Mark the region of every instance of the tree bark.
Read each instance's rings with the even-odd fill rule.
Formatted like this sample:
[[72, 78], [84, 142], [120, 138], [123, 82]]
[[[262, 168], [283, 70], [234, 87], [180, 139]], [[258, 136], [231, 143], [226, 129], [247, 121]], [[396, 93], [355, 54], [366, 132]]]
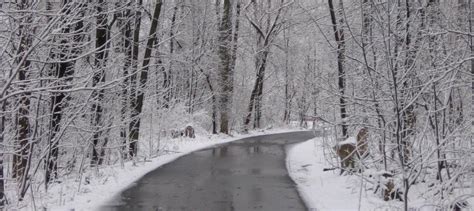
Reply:
[[[270, 13], [266, 14], [266, 27], [262, 27], [252, 20], [247, 16], [247, 20], [248, 19], [252, 27], [256, 30], [257, 34], [257, 46], [259, 51], [256, 53], [255, 60], [255, 66], [257, 70], [256, 79], [253, 89], [251, 93], [249, 104], [247, 109], [247, 113], [244, 119], [244, 130], [248, 130], [248, 127], [251, 121], [252, 113], [254, 113], [254, 123], [253, 128], [260, 128], [262, 102], [263, 96], [263, 88], [266, 68], [268, 56], [270, 51], [270, 43], [274, 36], [276, 36], [279, 24], [278, 25], [284, 1], [281, 0], [276, 16], [272, 23], [271, 20]], [[267, 1], [268, 10], [271, 10], [271, 1]], [[252, 1], [257, 11], [257, 2]]]
[[[372, 8], [368, 6], [370, 4], [369, 0], [364, 0], [361, 5], [362, 19], [362, 40], [361, 38], [362, 49], [366, 71], [371, 83], [371, 97], [374, 103], [374, 110], [377, 115], [377, 124], [379, 128], [384, 128], [386, 123], [383, 115], [382, 115], [376, 92], [380, 89], [379, 84], [376, 78], [372, 75], [372, 71], [376, 73], [377, 67], [377, 60], [376, 53], [374, 47], [372, 35], [372, 23], [373, 21], [370, 14], [372, 12]], [[379, 139], [378, 146], [379, 150], [382, 155], [383, 165], [384, 163], [384, 169], [387, 170], [387, 161], [385, 145], [385, 136], [383, 133], [381, 137], [383, 138]], [[368, 59], [368, 50], [367, 46], [370, 44], [372, 47], [373, 61], [373, 65], [371, 68]]]
[[[474, 18], [474, 14], [473, 10], [474, 10], [472, 3], [472, 0], [469, 0], [469, 32], [470, 40], [469, 38], [470, 45], [471, 65], [471, 115], [471, 142], [470, 144], [472, 148], [474, 146], [473, 142], [474, 134], [474, 40], [473, 31], [474, 33], [473, 27], [474, 23], [473, 22]], [[472, 157], [471, 155], [471, 159], [472, 161]]]
[[140, 39], [139, 41], [141, 22], [141, 13], [140, 8], [142, 4], [142, 0], [138, 0], [138, 3], [136, 7], [135, 17], [134, 24], [135, 26], [133, 34], [132, 63], [131, 61], [132, 67], [132, 73], [130, 77], [130, 93], [131, 115], [131, 122], [129, 123], [128, 138], [129, 143], [128, 144], [129, 149], [128, 152], [129, 157], [132, 158], [137, 154], [136, 139], [132, 139], [137, 131], [136, 127], [138, 120], [139, 116], [136, 112], [137, 108], [137, 102], [138, 82], [137, 80], [139, 72], [138, 67], [139, 45]]
[[[105, 13], [105, 6], [106, 2], [103, 0], [98, 0], [96, 8], [98, 13], [96, 21], [97, 26], [96, 31], [95, 47], [96, 49], [94, 64], [96, 73], [94, 73], [92, 86], [96, 87], [105, 82], [105, 76], [106, 56], [106, 44], [108, 39], [107, 34], [107, 18], [107, 13]], [[100, 157], [100, 150], [99, 144], [101, 141], [103, 145], [106, 145], [105, 140], [101, 131], [104, 125], [103, 118], [103, 110], [102, 103], [104, 96], [104, 89], [97, 88], [93, 91], [94, 97], [94, 103], [92, 107], [94, 116], [92, 121], [92, 125], [94, 130], [92, 141], [93, 145], [91, 165], [100, 165], [102, 160]]]
[[[54, 93], [51, 98], [51, 106], [50, 111], [53, 117], [50, 119], [49, 154], [47, 159], [48, 163], [48, 166], [46, 170], [45, 182], [47, 183], [52, 179], [57, 177], [58, 148], [60, 137], [57, 136], [60, 130], [60, 123], [62, 119], [62, 112], [64, 107], [67, 103], [67, 95], [63, 91], [58, 93]], [[58, 90], [63, 90], [69, 88], [65, 84], [73, 79], [71, 77], [74, 73], [74, 69], [75, 61], [70, 60], [81, 51], [74, 45], [71, 47], [67, 47], [68, 37], [63, 37], [60, 43], [62, 49], [60, 54], [56, 56], [59, 62], [53, 65], [52, 71], [52, 75], [59, 83], [63, 82]], [[80, 20], [75, 25], [73, 40], [74, 44], [76, 44], [80, 42], [83, 36], [81, 35], [83, 28], [83, 22], [80, 17], [76, 18]], [[63, 5], [64, 10], [63, 12], [66, 16], [70, 14], [72, 5], [67, 6], [70, 2], [64, 0]], [[71, 32], [69, 24], [67, 27], [63, 28], [62, 34], [67, 35]], [[83, 4], [79, 4], [77, 8], [82, 8]], [[84, 15], [81, 11], [80, 15]], [[66, 61], [68, 62], [61, 62]]]
[[130, 77], [133, 58], [133, 47], [132, 43], [133, 39], [132, 28], [132, 20], [133, 16], [130, 9], [127, 9], [124, 15], [125, 20], [125, 24], [124, 28], [122, 32], [123, 38], [123, 50], [125, 57], [123, 73], [124, 78], [122, 84], [122, 98], [121, 119], [122, 125], [120, 129], [120, 137], [122, 141], [122, 148], [121, 152], [123, 158], [126, 158], [128, 154], [127, 151], [127, 143], [129, 142], [128, 137], [129, 131], [128, 129], [127, 116], [130, 109], [130, 89], [129, 91], [130, 85]]
[[[13, 159], [13, 172], [12, 176], [20, 181], [22, 181], [25, 174], [26, 167], [28, 162], [28, 154], [30, 146], [30, 132], [29, 113], [31, 92], [25, 92], [19, 96], [19, 107], [17, 115], [16, 123], [18, 127], [16, 135], [15, 152]], [[19, 27], [20, 40], [17, 54], [18, 58], [16, 62], [18, 66], [20, 66], [18, 73], [18, 80], [23, 81], [28, 80], [28, 69], [30, 66], [30, 61], [26, 59], [23, 63], [21, 59], [31, 45], [31, 37], [30, 33], [32, 33], [28, 27], [32, 17], [27, 16], [20, 20], [22, 22]], [[24, 10], [28, 8], [30, 3], [26, 0], [22, 0], [19, 6], [18, 10]], [[27, 89], [26, 85], [23, 83], [19, 85], [21, 90]]]
[[132, 127], [130, 131], [130, 154], [132, 157], [136, 156], [138, 151], [137, 144], [139, 136], [141, 120], [139, 116], [142, 112], [143, 105], [145, 96], [145, 89], [148, 78], [148, 74], [149, 66], [152, 50], [155, 44], [156, 40], [156, 34], [158, 23], [158, 19], [160, 15], [161, 11], [162, 1], [158, 0], [155, 6], [153, 16], [144, 54], [144, 57], [140, 74], [139, 86], [137, 90], [137, 96], [135, 109], [132, 115]]
[[247, 115], [244, 121], [245, 128], [247, 129], [251, 121], [252, 113], [254, 111], [254, 123], [253, 128], [257, 128], [260, 127], [261, 109], [261, 104], [263, 89], [263, 83], [265, 75], [266, 64], [268, 55], [268, 50], [263, 50], [263, 52], [257, 54], [256, 58], [257, 62], [257, 75], [255, 84], [251, 94]]
[[200, 72], [204, 74], [206, 79], [206, 83], [208, 84], [209, 91], [211, 92], [212, 114], [212, 132], [213, 134], [217, 134], [217, 116], [218, 112], [217, 105], [217, 101], [216, 92], [213, 86], [211, 80], [209, 72], [208, 74], [204, 73], [204, 70], [200, 69]]
[[413, 72], [412, 65], [415, 63], [414, 58], [416, 53], [416, 49], [411, 49], [413, 44], [411, 40], [410, 25], [411, 20], [410, 19], [411, 12], [409, 2], [409, 0], [405, 0], [406, 8], [406, 21], [405, 31], [406, 35], [405, 40], [405, 47], [406, 55], [404, 67], [407, 72], [407, 79], [405, 79], [402, 85], [401, 94], [403, 96], [400, 100], [402, 108], [407, 107], [401, 113], [403, 121], [401, 132], [401, 142], [403, 146], [404, 150], [404, 158], [407, 163], [410, 153], [410, 147], [409, 138], [414, 134], [414, 130], [416, 121], [416, 117], [414, 111], [415, 107], [413, 103], [406, 105], [406, 101], [409, 101], [411, 93], [404, 90], [408, 90], [411, 84], [409, 83], [415, 80], [415, 75]]
[[5, 101], [2, 101], [0, 107], [0, 157], [0, 210], [5, 204], [6, 199], [5, 196], [5, 184], [4, 165], [4, 154], [5, 150], [4, 143], [4, 139], [5, 119]]
[[231, 59], [230, 70], [234, 72], [237, 58], [238, 42], [240, 23], [241, 4], [240, 0], [237, 0], [236, 7], [236, 12], [234, 26], [232, 40], [232, 46]]
[[284, 32], [285, 52], [285, 82], [284, 86], [285, 102], [283, 121], [284, 124], [289, 124], [291, 116], [290, 117], [291, 111], [290, 95], [289, 84], [289, 47], [290, 39], [287, 35], [285, 30]]
[[165, 93], [163, 97], [164, 99], [164, 108], [168, 108], [170, 107], [170, 103], [173, 96], [173, 93], [171, 85], [173, 79], [172, 77], [173, 61], [172, 57], [174, 53], [175, 49], [175, 42], [176, 42], [174, 38], [175, 34], [174, 29], [175, 31], [176, 19], [178, 11], [178, 5], [176, 4], [173, 9], [173, 14], [171, 20], [171, 24], [169, 34], [170, 39], [169, 43], [170, 47], [169, 52], [170, 59], [168, 69], [163, 68], [163, 88]]
[[224, 8], [222, 17], [219, 28], [219, 36], [218, 41], [219, 45], [218, 49], [219, 59], [219, 63], [218, 67], [219, 71], [219, 84], [220, 92], [219, 96], [220, 124], [220, 132], [222, 133], [229, 134], [229, 122], [230, 110], [233, 87], [233, 72], [231, 68], [232, 58], [231, 52], [232, 32], [232, 22], [231, 24], [232, 16], [232, 12], [230, 0], [224, 0]]
[[340, 0], [340, 5], [339, 12], [340, 14], [339, 27], [337, 22], [336, 17], [334, 6], [332, 0], [328, 0], [329, 9], [330, 13], [331, 21], [333, 28], [334, 35], [337, 45], [337, 55], [338, 77], [339, 98], [340, 116], [341, 119], [342, 135], [345, 139], [348, 135], [348, 127], [346, 122], [347, 120], [346, 104], [345, 89], [345, 71], [344, 67], [345, 59], [345, 41], [343, 27], [344, 22], [343, 11], [343, 7], [342, 0]]

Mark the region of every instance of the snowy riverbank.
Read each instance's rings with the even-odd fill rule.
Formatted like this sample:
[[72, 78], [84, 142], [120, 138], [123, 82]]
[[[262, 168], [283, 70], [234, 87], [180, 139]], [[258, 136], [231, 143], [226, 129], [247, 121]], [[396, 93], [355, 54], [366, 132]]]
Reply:
[[249, 137], [267, 134], [281, 133], [295, 131], [299, 131], [299, 129], [272, 129], [264, 131], [254, 131], [247, 134], [240, 134], [233, 137], [218, 135], [207, 137], [203, 136], [199, 136], [195, 139], [172, 140], [164, 144], [168, 144], [168, 150], [176, 151], [175, 153], [167, 154], [150, 159], [145, 162], [141, 161], [135, 163], [129, 162], [124, 163], [123, 168], [120, 164], [113, 166], [107, 166], [99, 169], [98, 171], [88, 172], [84, 174], [82, 181], [87, 180], [87, 185], [74, 180], [53, 186], [47, 194], [35, 194], [35, 202], [20, 209], [31, 210], [35, 209], [32, 207], [41, 208], [46, 208], [49, 210], [97, 210], [99, 206], [110, 200], [115, 196], [146, 174], [151, 171], [167, 163], [174, 161], [180, 157], [195, 151], [216, 145], [230, 142], [244, 138]]
[[[329, 168], [333, 166], [324, 156], [323, 138], [315, 138], [304, 142], [289, 146], [287, 149], [287, 160], [286, 165], [291, 178], [296, 182], [299, 193], [309, 209], [313, 209], [318, 211], [331, 210], [362, 210], [366, 211], [373, 210], [403, 210], [403, 203], [397, 200], [391, 201], [384, 201], [374, 193], [373, 186], [359, 176], [353, 175], [339, 176], [339, 170], [323, 171], [324, 168]], [[433, 199], [423, 197], [423, 193], [427, 192], [426, 184], [422, 183], [413, 186], [409, 196], [409, 210], [426, 211], [435, 210], [438, 202]], [[473, 204], [474, 198], [467, 199], [469, 204]], [[470, 211], [472, 206], [465, 209]], [[369, 170], [364, 174], [370, 174]]]
[[359, 177], [355, 176], [339, 176], [339, 171], [323, 171], [323, 169], [332, 166], [325, 160], [322, 144], [322, 138], [315, 138], [289, 147], [287, 153], [287, 168], [291, 177], [295, 182], [302, 198], [310, 210], [313, 209], [318, 211], [327, 210], [389, 210], [396, 209], [395, 205], [383, 201], [379, 199], [372, 194], [362, 190], [360, 185], [361, 181]]

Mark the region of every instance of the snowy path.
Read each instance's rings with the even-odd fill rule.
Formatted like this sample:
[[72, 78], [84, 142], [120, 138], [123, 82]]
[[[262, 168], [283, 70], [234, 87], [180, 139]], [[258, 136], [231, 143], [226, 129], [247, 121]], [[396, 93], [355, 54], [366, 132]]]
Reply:
[[290, 178], [285, 167], [285, 145], [307, 140], [315, 136], [313, 132], [293, 132], [252, 137], [216, 147], [203, 150], [186, 155], [147, 174], [106, 206], [99, 209], [104, 210], [247, 210], [305, 210], [306, 207], [297, 193], [294, 182]]

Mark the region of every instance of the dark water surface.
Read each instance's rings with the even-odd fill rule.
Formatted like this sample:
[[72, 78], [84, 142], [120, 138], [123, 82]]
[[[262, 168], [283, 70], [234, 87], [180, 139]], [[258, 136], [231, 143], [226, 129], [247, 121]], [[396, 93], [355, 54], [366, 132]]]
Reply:
[[309, 132], [295, 132], [262, 136], [247, 138], [227, 144], [198, 151], [182, 157], [147, 174], [113, 200], [99, 210], [145, 210], [149, 211], [160, 210], [200, 210], [204, 211], [211, 210], [221, 211], [230, 210], [307, 210], [297, 192], [294, 183], [290, 178], [287, 172], [285, 162], [285, 145], [296, 143], [313, 138], [316, 133], [308, 131]]

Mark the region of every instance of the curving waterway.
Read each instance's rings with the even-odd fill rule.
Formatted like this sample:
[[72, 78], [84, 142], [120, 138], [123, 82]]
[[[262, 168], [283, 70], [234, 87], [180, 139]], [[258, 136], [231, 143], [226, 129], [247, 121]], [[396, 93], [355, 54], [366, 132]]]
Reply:
[[306, 210], [304, 203], [299, 196], [294, 183], [289, 176], [285, 164], [285, 146], [310, 139], [318, 135], [311, 131], [304, 132], [293, 132], [252, 137], [198, 151], [182, 157], [147, 174], [123, 192], [113, 200], [99, 209], [108, 211], [123, 210], [214, 210], [218, 211], [235, 210]]

